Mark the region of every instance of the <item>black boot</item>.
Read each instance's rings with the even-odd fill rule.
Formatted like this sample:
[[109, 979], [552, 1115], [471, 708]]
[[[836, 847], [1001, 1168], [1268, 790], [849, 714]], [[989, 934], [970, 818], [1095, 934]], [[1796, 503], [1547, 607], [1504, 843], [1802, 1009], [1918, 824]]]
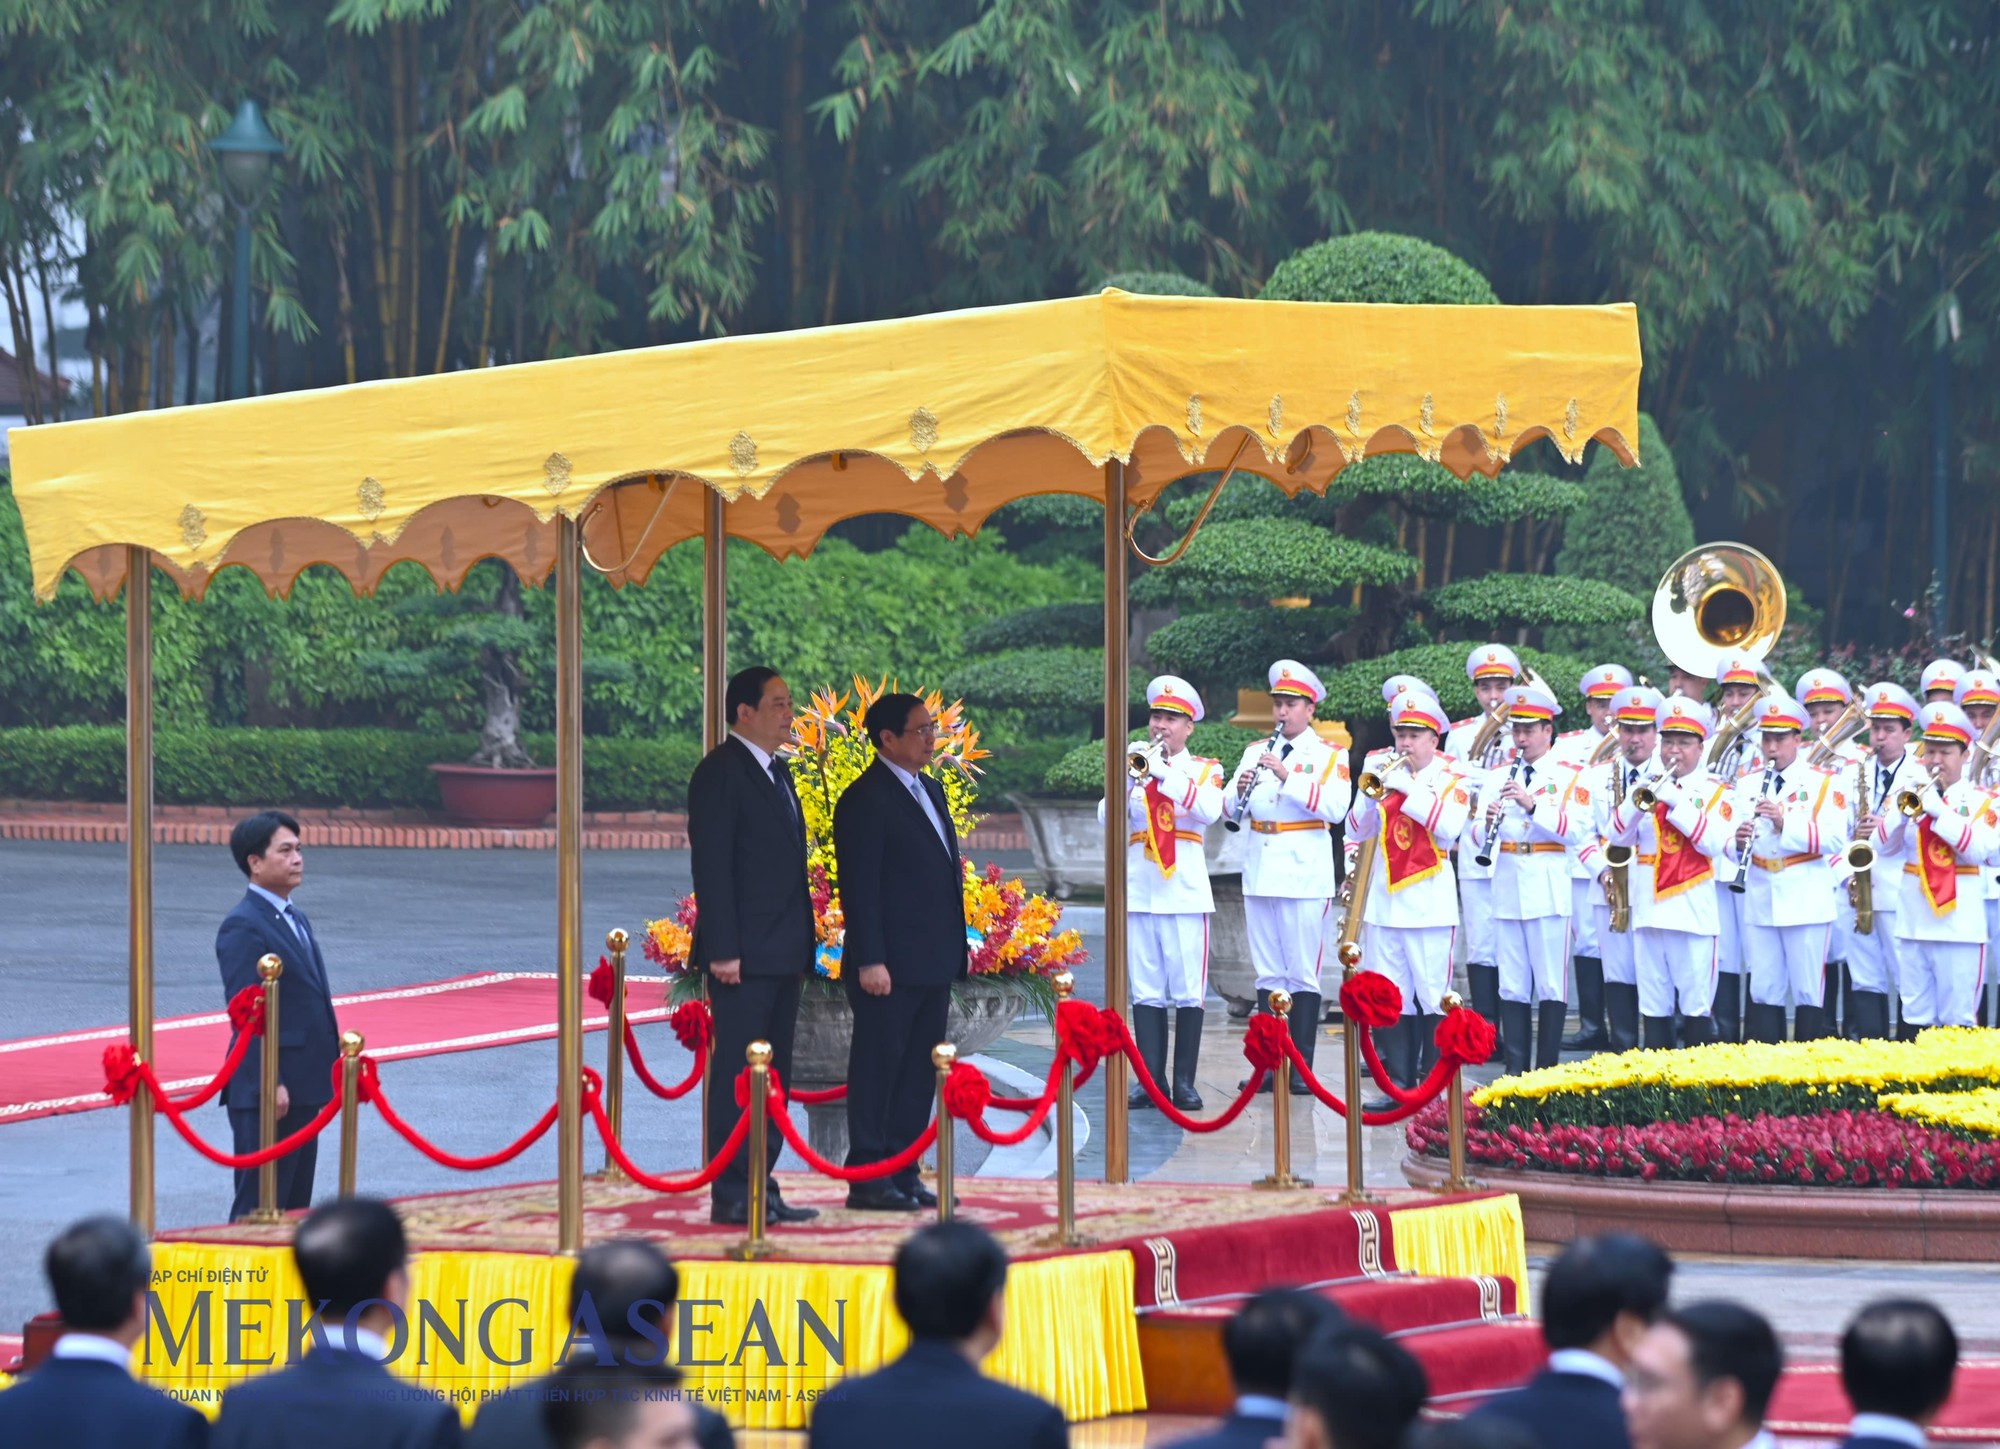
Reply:
[[1684, 1046], [1693, 1047], [1711, 1044], [1715, 1038], [1712, 1018], [1708, 1016], [1684, 1016], [1680, 1018], [1681, 1041]]
[[[1399, 1087], [1408, 1087], [1408, 1080], [1404, 1066], [1405, 1040], [1411, 1038], [1416, 1018], [1405, 1014], [1392, 1026], [1373, 1030], [1372, 1036], [1380, 1062], [1386, 1075]], [[1397, 1104], [1377, 1082], [1374, 1095], [1363, 1101], [1362, 1110], [1366, 1113], [1386, 1112]], [[1371, 1073], [1366, 1079], [1373, 1083]]]
[[[1322, 994], [1301, 992], [1294, 995], [1289, 1021], [1292, 1037], [1305, 1064], [1310, 1067], [1314, 1065], [1316, 1043], [1319, 1037], [1322, 1002]], [[1311, 1095], [1311, 1089], [1295, 1068], [1290, 1086], [1291, 1094], [1298, 1096]]]
[[1676, 1045], [1675, 1022], [1673, 1016], [1643, 1016], [1642, 1021], [1642, 1046], [1647, 1049], [1673, 1049]]
[[[1256, 1003], [1252, 1013], [1252, 1018], [1258, 1015], [1269, 1014], [1269, 1006], [1270, 990], [1263, 988], [1256, 988]], [[1272, 1093], [1276, 1075], [1275, 1067], [1271, 1072], [1267, 1073], [1259, 1089], [1260, 1094]], [[1238, 1084], [1239, 1092], [1248, 1085], [1248, 1078]]]
[[1605, 1014], [1605, 979], [1601, 958], [1578, 955], [1574, 960], [1580, 1030], [1575, 1036], [1565, 1038], [1562, 1043], [1564, 1050], [1591, 1052], [1605, 1050], [1609, 1044]]
[[1544, 1001], [1539, 1004], [1535, 1064], [1539, 1068], [1553, 1067], [1560, 1064], [1563, 1032], [1568, 1010], [1566, 1001]]
[[[1140, 1056], [1156, 1084], [1165, 1092], [1168, 1025], [1168, 1013], [1166, 1007], [1135, 1004], [1131, 1009], [1131, 1031]], [[1151, 1107], [1153, 1101], [1135, 1075], [1133, 1085], [1128, 1098], [1128, 1109]]]
[[1745, 1039], [1743, 1008], [1743, 978], [1741, 973], [1718, 973], [1715, 1001], [1712, 1015], [1719, 1040], [1726, 1042], [1740, 1042]]
[[1205, 1015], [1202, 1007], [1181, 1007], [1175, 1011], [1174, 1026], [1172, 1100], [1175, 1106], [1185, 1111], [1203, 1110], [1204, 1103], [1195, 1086]]
[[1785, 1007], [1778, 1005], [1767, 1005], [1751, 1002], [1745, 1007], [1744, 1024], [1747, 1041], [1766, 1043], [1783, 1043], [1786, 1039]]
[[1512, 1075], [1527, 1071], [1530, 1065], [1534, 1011], [1530, 1003], [1503, 1000], [1499, 1004], [1499, 1017], [1502, 1027], [1503, 1056], [1506, 1073]]
[[1899, 1023], [1897, 1039], [1904, 1042], [1914, 1042], [1921, 1031], [1926, 1028], [1922, 1025], [1904, 1020]]
[[1466, 966], [1468, 987], [1473, 1009], [1495, 1026], [1499, 1039], [1496, 1043], [1496, 1052], [1504, 1054], [1504, 1025], [1502, 1017], [1498, 970], [1497, 965], [1470, 963]]
[[1414, 1017], [1411, 1085], [1424, 1080], [1437, 1063], [1436, 1031], [1441, 1021], [1441, 1016], [1420, 1014]]
[[1849, 1033], [1855, 1040], [1890, 1039], [1889, 1000], [1885, 993], [1858, 990], [1850, 993], [1848, 1019]]
[[1633, 984], [1607, 981], [1604, 986], [1607, 1030], [1610, 1052], [1624, 1052], [1638, 1049], [1640, 1026], [1637, 987]]
[[1825, 1000], [1826, 1029], [1823, 1035], [1832, 1036], [1840, 1034], [1847, 1019], [1851, 1013], [1851, 991], [1848, 962], [1843, 959], [1827, 962]]
[[1828, 1008], [1799, 1005], [1795, 1011], [1793, 1039], [1800, 1042], [1831, 1037], [1830, 1014]]

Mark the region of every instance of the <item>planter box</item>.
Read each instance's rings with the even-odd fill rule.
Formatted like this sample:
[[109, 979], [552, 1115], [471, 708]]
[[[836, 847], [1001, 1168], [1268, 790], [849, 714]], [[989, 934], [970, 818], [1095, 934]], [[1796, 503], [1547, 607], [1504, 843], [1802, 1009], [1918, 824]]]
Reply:
[[505, 769], [459, 764], [433, 764], [428, 767], [436, 775], [445, 812], [452, 818], [470, 825], [492, 828], [537, 828], [544, 824], [556, 808], [557, 770], [553, 768]]
[[[1037, 870], [1044, 879], [1043, 892], [1066, 901], [1079, 891], [1101, 897], [1105, 886], [1104, 827], [1098, 819], [1096, 803], [1069, 799], [1011, 796], [1006, 798], [1020, 811]], [[1219, 823], [1205, 832], [1205, 852], [1211, 879], [1220, 874], [1241, 873], [1244, 848], [1239, 833], [1228, 831]]]

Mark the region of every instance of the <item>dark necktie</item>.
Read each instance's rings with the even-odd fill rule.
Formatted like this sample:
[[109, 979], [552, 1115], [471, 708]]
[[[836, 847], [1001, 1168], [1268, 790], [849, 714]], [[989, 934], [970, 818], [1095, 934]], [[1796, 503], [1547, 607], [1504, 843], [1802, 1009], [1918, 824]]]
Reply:
[[1279, 753], [1281, 761], [1287, 761], [1293, 749], [1293, 744], [1289, 740], [1282, 743]]
[[1531, 764], [1525, 764], [1522, 774], [1522, 783], [1524, 788], [1532, 784], [1534, 773], [1534, 766]]

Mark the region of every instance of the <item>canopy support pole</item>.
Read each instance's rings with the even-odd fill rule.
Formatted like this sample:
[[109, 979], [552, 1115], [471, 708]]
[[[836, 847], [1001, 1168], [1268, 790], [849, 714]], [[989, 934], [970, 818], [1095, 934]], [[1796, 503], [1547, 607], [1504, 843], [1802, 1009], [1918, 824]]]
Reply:
[[703, 655], [704, 689], [703, 741], [705, 750], [715, 749], [727, 735], [729, 724], [724, 713], [727, 682], [726, 638], [727, 616], [727, 569], [724, 500], [719, 494], [705, 487], [703, 514]]
[[556, 567], [556, 730], [558, 882], [558, 1251], [573, 1255], [582, 1249], [583, 1168], [581, 1098], [582, 1076], [582, 893], [581, 870], [583, 771], [581, 580], [581, 531], [574, 517], [559, 515]]
[[[154, 987], [153, 887], [154, 715], [151, 554], [145, 547], [126, 548], [128, 890], [128, 1030], [130, 1047], [141, 1062], [153, 1061]], [[150, 1240], [155, 1227], [155, 1161], [154, 1106], [150, 1090], [142, 1085], [130, 1103], [130, 1218], [137, 1229]]]
[[[1123, 1018], [1128, 1015], [1127, 906], [1127, 824], [1125, 811], [1115, 805], [1126, 797], [1129, 669], [1128, 604], [1129, 563], [1125, 527], [1127, 507], [1125, 465], [1113, 457], [1105, 466], [1104, 563], [1105, 613], [1105, 703], [1104, 726], [1106, 797], [1115, 806], [1105, 812], [1105, 1005]], [[1128, 1067], [1123, 1055], [1112, 1055], [1103, 1061], [1106, 1183], [1124, 1183], [1129, 1179]]]

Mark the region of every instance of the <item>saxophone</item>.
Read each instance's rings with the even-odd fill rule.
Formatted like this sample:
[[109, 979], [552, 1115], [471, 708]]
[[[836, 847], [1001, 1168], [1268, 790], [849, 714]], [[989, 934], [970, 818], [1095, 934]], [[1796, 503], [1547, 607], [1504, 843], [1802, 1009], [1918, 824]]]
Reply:
[[[1635, 852], [1631, 845], [1607, 844], [1604, 849], [1608, 880], [1605, 889], [1609, 911], [1609, 928], [1614, 932], [1625, 934], [1630, 929], [1630, 900], [1629, 871]], [[1614, 756], [1611, 762], [1611, 788], [1614, 807], [1623, 806], [1625, 795], [1625, 761]]]
[[[1855, 913], [1854, 933], [1866, 937], [1873, 934], [1873, 894], [1872, 871], [1875, 861], [1875, 851], [1870, 841], [1855, 837], [1845, 848], [1844, 855], [1851, 872], [1848, 884], [1849, 897]], [[1855, 765], [1856, 818], [1866, 814], [1870, 790], [1867, 776], [1868, 758], [1865, 754]]]

